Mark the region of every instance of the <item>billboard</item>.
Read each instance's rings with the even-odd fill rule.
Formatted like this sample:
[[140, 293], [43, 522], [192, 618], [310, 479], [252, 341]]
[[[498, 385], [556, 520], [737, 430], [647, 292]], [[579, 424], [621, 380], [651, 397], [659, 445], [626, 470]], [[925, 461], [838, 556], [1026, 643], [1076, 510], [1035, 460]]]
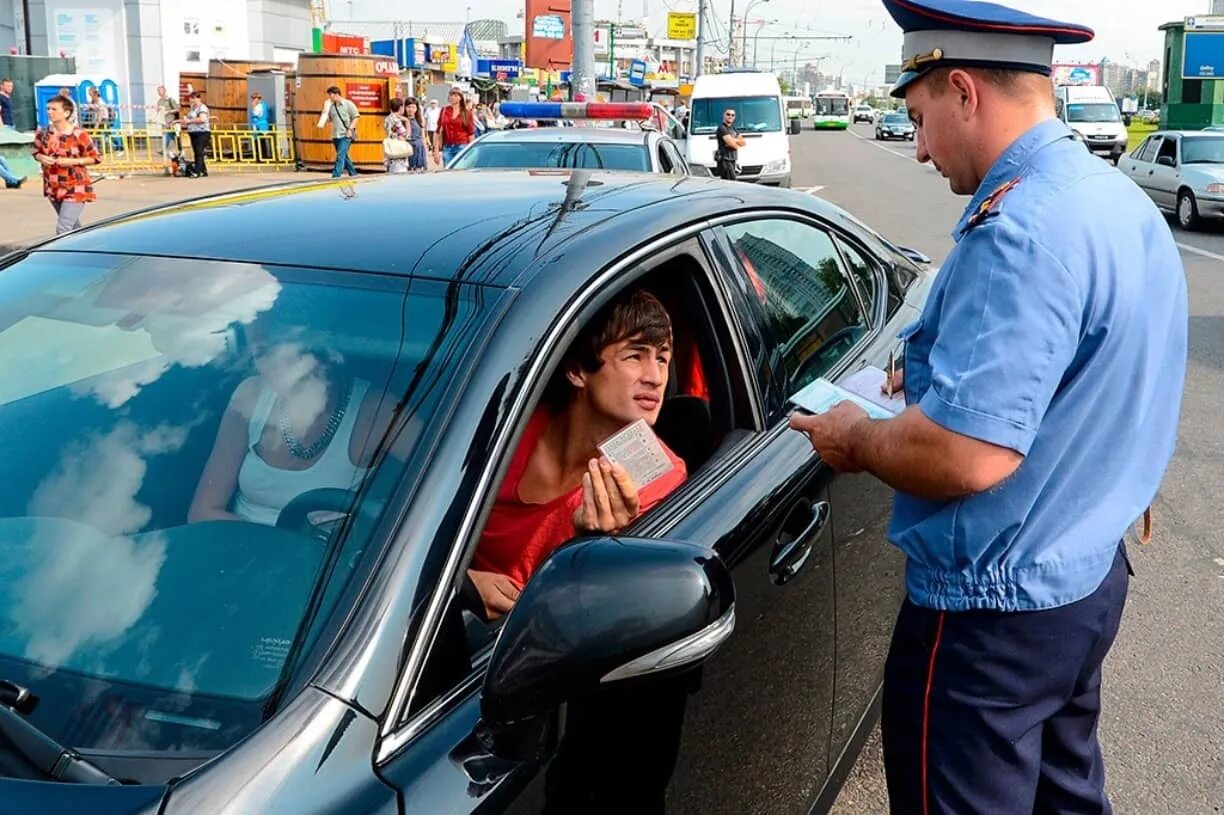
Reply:
[[526, 0], [526, 30], [525, 65], [529, 67], [550, 70], [563, 66], [567, 67], [572, 63], [573, 55], [571, 0]]
[[1182, 77], [1186, 79], [1209, 79], [1224, 78], [1224, 32], [1186, 31], [1184, 38], [1184, 51]]
[[685, 41], [697, 39], [697, 14], [687, 12], [669, 12], [667, 30], [669, 39]]
[[885, 64], [885, 75], [884, 82], [888, 85], [894, 85], [899, 79], [901, 72], [901, 64]]
[[1054, 86], [1075, 85], [1102, 85], [1101, 65], [1090, 63], [1053, 63], [1052, 68], [1052, 77]]

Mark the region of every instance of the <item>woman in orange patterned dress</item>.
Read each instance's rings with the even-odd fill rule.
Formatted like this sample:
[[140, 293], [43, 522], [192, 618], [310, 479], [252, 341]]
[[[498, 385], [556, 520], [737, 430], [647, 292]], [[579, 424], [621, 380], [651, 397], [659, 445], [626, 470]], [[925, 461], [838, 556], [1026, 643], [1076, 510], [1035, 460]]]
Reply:
[[101, 162], [98, 150], [88, 134], [74, 122], [75, 104], [70, 98], [55, 96], [47, 102], [47, 112], [50, 125], [36, 133], [34, 144], [35, 159], [43, 166], [44, 193], [57, 213], [56, 235], [62, 234], [80, 227], [80, 218], [86, 203], [97, 199], [87, 167]]

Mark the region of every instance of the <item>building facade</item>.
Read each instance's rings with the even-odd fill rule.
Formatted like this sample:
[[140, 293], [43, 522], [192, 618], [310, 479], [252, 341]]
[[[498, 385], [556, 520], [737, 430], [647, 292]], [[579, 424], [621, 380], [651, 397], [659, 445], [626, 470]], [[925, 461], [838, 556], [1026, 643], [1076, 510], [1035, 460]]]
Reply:
[[[130, 121], [140, 126], [146, 108], [154, 102], [158, 84], [177, 89], [180, 73], [206, 73], [211, 59], [293, 62], [296, 54], [309, 49], [311, 42], [310, 0], [211, 0], [207, 3], [170, 0], [89, 0], [88, 5], [77, 0], [29, 0], [28, 30], [32, 54], [75, 56], [79, 76], [99, 84], [110, 79], [119, 88], [119, 110], [129, 112]], [[3, 15], [7, 5], [21, 6], [21, 0], [0, 0], [0, 20], [13, 20], [12, 14]], [[0, 47], [7, 32], [0, 23]]]

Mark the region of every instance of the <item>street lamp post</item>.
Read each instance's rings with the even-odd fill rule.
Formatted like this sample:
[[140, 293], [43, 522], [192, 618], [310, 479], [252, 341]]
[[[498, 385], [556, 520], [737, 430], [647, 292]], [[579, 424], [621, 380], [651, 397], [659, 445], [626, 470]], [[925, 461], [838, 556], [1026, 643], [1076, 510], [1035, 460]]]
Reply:
[[764, 26], [778, 22], [777, 20], [761, 21], [758, 25], [757, 31], [754, 36], [754, 44], [753, 59], [754, 67], [758, 62], [757, 56], [760, 33]]
[[748, 5], [743, 15], [742, 21], [741, 44], [741, 65], [746, 64], [747, 27], [751, 12], [754, 7], [770, 0], [751, 0]]

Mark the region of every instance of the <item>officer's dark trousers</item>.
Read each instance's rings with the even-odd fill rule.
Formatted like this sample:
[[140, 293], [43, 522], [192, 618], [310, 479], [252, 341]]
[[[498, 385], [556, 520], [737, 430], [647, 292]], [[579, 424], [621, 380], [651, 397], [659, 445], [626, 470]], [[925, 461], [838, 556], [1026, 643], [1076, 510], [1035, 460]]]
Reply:
[[1129, 566], [1120, 547], [1110, 572], [1093, 594], [1075, 603], [1055, 609], [1033, 612], [940, 612], [921, 608], [906, 600], [898, 618], [885, 670], [882, 733], [891, 812], [922, 815], [1105, 814], [1112, 812], [1104, 791], [1104, 770], [1097, 734], [1100, 705], [1101, 664], [1115, 637], [1126, 598]]

